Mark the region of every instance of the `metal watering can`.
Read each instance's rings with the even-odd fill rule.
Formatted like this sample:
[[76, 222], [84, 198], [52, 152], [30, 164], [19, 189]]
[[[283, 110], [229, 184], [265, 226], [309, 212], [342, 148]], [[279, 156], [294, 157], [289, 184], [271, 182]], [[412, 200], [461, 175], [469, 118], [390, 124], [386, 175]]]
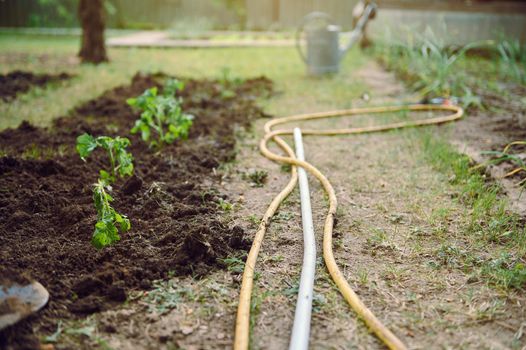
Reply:
[[[303, 20], [296, 33], [296, 47], [300, 56], [307, 66], [307, 72], [311, 75], [321, 75], [339, 72], [340, 62], [348, 50], [359, 40], [363, 33], [363, 28], [376, 9], [375, 3], [369, 3], [365, 8], [363, 13], [352, 32], [348, 33], [349, 35], [348, 42], [342, 48], [340, 45], [341, 27], [334, 24], [331, 18], [328, 14], [321, 12], [313, 12], [307, 15]], [[305, 31], [306, 47], [306, 55], [301, 47], [301, 34]]]

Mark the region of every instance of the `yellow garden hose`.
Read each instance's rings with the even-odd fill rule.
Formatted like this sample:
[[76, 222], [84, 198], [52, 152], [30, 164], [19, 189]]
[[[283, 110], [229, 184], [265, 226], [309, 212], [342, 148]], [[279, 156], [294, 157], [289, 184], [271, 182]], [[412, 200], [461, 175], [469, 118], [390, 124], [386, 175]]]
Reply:
[[[318, 113], [298, 115], [274, 119], [266, 123], [264, 127], [265, 135], [260, 144], [260, 150], [266, 158], [279, 162], [292, 165], [291, 177], [287, 185], [273, 200], [267, 209], [260, 224], [246, 261], [242, 279], [236, 323], [234, 346], [234, 350], [245, 350], [249, 348], [250, 324], [250, 313], [251, 297], [255, 267], [260, 248], [270, 220], [284, 199], [292, 192], [297, 182], [297, 165], [303, 168], [319, 180], [329, 198], [329, 206], [324, 226], [323, 241], [323, 255], [328, 271], [343, 296], [355, 312], [389, 349], [406, 349], [405, 345], [388, 329], [383, 325], [365, 305], [352, 289], [337, 266], [332, 249], [332, 235], [334, 219], [337, 207], [337, 200], [333, 187], [326, 177], [315, 167], [308, 162], [297, 160], [292, 149], [279, 135], [293, 135], [293, 129], [271, 130], [274, 126], [286, 123], [331, 117], [404, 111], [444, 111], [455, 112], [449, 115], [413, 121], [407, 121], [374, 126], [340, 129], [317, 130], [311, 129], [302, 129], [303, 135], [327, 135], [325, 136], [356, 134], [385, 131], [396, 129], [445, 123], [453, 121], [462, 117], [463, 111], [460, 107], [449, 105], [408, 105], [397, 106], [350, 109]], [[287, 157], [275, 154], [268, 149], [267, 142], [272, 139], [284, 151]]]

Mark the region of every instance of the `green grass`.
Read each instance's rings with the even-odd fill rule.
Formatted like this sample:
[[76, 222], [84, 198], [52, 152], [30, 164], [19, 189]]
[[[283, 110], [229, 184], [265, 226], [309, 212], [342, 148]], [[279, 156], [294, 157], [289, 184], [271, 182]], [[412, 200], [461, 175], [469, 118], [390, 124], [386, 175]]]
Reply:
[[179, 285], [175, 280], [171, 279], [165, 281], [159, 280], [153, 282], [153, 289], [148, 292], [141, 300], [148, 305], [149, 312], [154, 312], [158, 314], [163, 314], [167, 313], [171, 310], [177, 308], [179, 304], [190, 301], [194, 301], [198, 300], [198, 297], [193, 289], [191, 288]]
[[[498, 185], [486, 177], [480, 168], [475, 168], [470, 158], [457, 152], [450, 144], [430, 132], [425, 132], [420, 134], [424, 158], [437, 170], [445, 175], [454, 190], [453, 195], [460, 204], [465, 207], [463, 233], [473, 242], [477, 242], [483, 246], [489, 255], [483, 258], [467, 251], [445, 244], [435, 252], [440, 265], [461, 267], [474, 270], [478, 277], [487, 281], [491, 284], [506, 289], [514, 288], [519, 289], [526, 287], [526, 269], [524, 265], [526, 257], [526, 230], [520, 218], [507, 210], [507, 203], [502, 195]], [[498, 248], [493, 251], [492, 247]]]
[[278, 115], [283, 115], [316, 110], [322, 104], [340, 108], [351, 107], [350, 100], [358, 98], [365, 88], [359, 80], [350, 78], [350, 74], [366, 62], [367, 56], [358, 50], [352, 50], [342, 62], [342, 72], [347, 72], [332, 77], [314, 78], [306, 76], [304, 65], [293, 48], [186, 49], [145, 49], [123, 48], [109, 49], [110, 62], [96, 66], [90, 65], [80, 65], [76, 63], [76, 55], [79, 45], [77, 37], [36, 36], [19, 34], [0, 34], [0, 73], [5, 73], [17, 69], [29, 70], [36, 72], [56, 72], [67, 71], [77, 76], [60, 88], [46, 88], [36, 95], [30, 93], [22, 96], [10, 103], [0, 103], [0, 129], [15, 127], [23, 120], [27, 120], [36, 125], [47, 126], [57, 116], [65, 115], [76, 106], [83, 102], [95, 98], [106, 90], [129, 82], [136, 72], [156, 72], [160, 71], [179, 76], [197, 78], [224, 78], [224, 72], [228, 69], [234, 77], [244, 78], [265, 75], [274, 80], [278, 92], [287, 91], [287, 97], [279, 94], [270, 102], [266, 102], [267, 112]]
[[498, 185], [486, 178], [485, 174], [478, 169], [474, 169], [474, 165], [470, 158], [455, 151], [449, 143], [428, 133], [423, 133], [422, 141], [425, 157], [436, 169], [448, 175], [449, 181], [458, 191], [458, 199], [470, 209], [470, 224], [468, 228], [471, 233], [480, 233], [487, 238], [510, 236], [523, 245], [522, 234], [516, 217], [506, 211], [507, 204], [505, 200], [499, 196], [500, 189]]

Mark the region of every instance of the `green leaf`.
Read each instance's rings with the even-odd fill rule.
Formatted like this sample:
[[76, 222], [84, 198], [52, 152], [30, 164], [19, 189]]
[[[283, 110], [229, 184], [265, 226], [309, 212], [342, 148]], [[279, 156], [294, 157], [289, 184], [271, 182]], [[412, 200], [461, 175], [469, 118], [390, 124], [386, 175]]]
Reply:
[[131, 226], [130, 223], [130, 222], [126, 216], [115, 213], [115, 222], [120, 225], [120, 230], [123, 232], [125, 232], [129, 230]]
[[164, 86], [164, 96], [174, 96], [177, 91], [180, 91], [184, 89], [184, 84], [183, 82], [176, 79], [170, 79], [168, 80], [167, 80]]
[[95, 226], [95, 230], [92, 239], [92, 243], [97, 249], [101, 249], [113, 243], [114, 241], [114, 237], [117, 233], [115, 232], [117, 231], [114, 225], [110, 223], [103, 221], [98, 221]]
[[101, 180], [103, 181], [105, 185], [109, 185], [110, 183], [114, 182], [115, 179], [106, 171], [104, 170], [100, 170], [99, 175]]
[[131, 106], [134, 107], [136, 107], [138, 103], [137, 98], [130, 98], [126, 100], [126, 103]]
[[97, 143], [95, 138], [90, 135], [86, 133], [83, 134], [77, 137], [76, 144], [76, 149], [80, 156], [82, 160], [86, 160], [84, 159], [89, 156], [97, 146]]
[[114, 140], [113, 138], [106, 136], [100, 136], [96, 138], [96, 141], [99, 146], [106, 150], [112, 149], [113, 148]]
[[123, 149], [118, 149], [117, 152], [117, 160], [119, 164], [118, 172], [121, 177], [128, 176], [132, 175], [134, 168], [133, 163], [133, 159], [130, 153], [127, 152]]
[[144, 141], [148, 141], [150, 137], [151, 133], [150, 128], [147, 124], [142, 124], [140, 127], [141, 133], [141, 137]]

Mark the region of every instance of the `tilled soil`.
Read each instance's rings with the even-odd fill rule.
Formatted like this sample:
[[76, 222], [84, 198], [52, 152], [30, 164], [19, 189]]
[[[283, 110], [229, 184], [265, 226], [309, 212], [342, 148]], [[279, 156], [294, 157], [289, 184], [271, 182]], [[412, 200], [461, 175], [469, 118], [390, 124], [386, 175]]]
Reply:
[[[194, 115], [195, 120], [188, 140], [167, 146], [161, 151], [152, 150], [135, 135], [128, 134], [139, 114], [126, 105], [126, 99], [140, 94], [147, 88], [160, 85], [163, 75], [148, 76], [136, 75], [129, 86], [118, 87], [79, 107], [68, 116], [57, 119], [50, 129], [37, 128], [27, 123], [0, 133], [0, 148], [5, 155], [0, 160], [0, 275], [28, 274], [49, 289], [51, 297], [47, 306], [36, 315], [0, 333], [0, 348], [38, 348], [39, 342], [34, 335], [37, 331], [53, 333], [58, 319], [80, 317], [107, 309], [126, 300], [129, 290], [150, 288], [152, 281], [172, 275], [203, 276], [223, 266], [221, 259], [238, 250], [246, 250], [250, 245], [241, 226], [230, 227], [220, 219], [218, 201], [221, 196], [215, 188], [218, 182], [217, 167], [235, 157], [235, 125], [248, 126], [252, 120], [264, 116], [255, 103], [256, 97], [271, 90], [271, 82], [265, 78], [250, 79], [235, 88], [235, 98], [221, 98], [222, 86], [216, 82], [188, 80], [182, 93], [184, 110]], [[121, 241], [98, 252], [90, 243], [96, 218], [91, 196], [91, 186], [97, 179], [99, 169], [107, 167], [104, 151], [95, 151], [86, 162], [81, 161], [74, 149], [76, 137], [85, 132], [95, 135], [128, 136], [132, 142], [130, 150], [134, 157], [135, 173], [131, 178], [117, 181], [113, 189], [114, 206], [117, 211], [129, 216], [132, 226], [130, 231], [121, 235]]]
[[35, 74], [30, 72], [20, 71], [17, 70], [4, 75], [0, 75], [0, 98], [4, 101], [9, 101], [15, 99], [17, 95], [29, 91], [29, 89], [35, 86], [44, 86], [48, 84], [62, 81], [70, 79], [72, 76], [66, 73], [62, 73], [54, 75], [48, 74]]

